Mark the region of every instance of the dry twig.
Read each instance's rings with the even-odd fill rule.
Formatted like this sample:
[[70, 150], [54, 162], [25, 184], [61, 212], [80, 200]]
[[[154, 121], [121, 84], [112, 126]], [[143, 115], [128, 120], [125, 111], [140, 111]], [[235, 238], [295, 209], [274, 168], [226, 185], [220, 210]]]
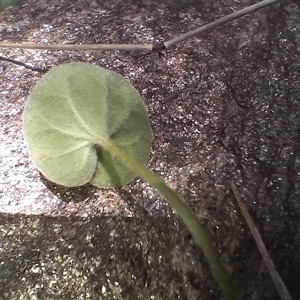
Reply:
[[75, 51], [84, 50], [103, 51], [112, 50], [135, 51], [152, 51], [165, 50], [170, 48], [181, 42], [186, 40], [199, 34], [212, 29], [216, 27], [238, 18], [244, 15], [276, 2], [279, 0], [264, 0], [260, 2], [240, 10], [216, 20], [180, 36], [170, 40], [162, 43], [152, 44], [62, 44], [52, 45], [20, 43], [10, 43], [0, 42], [0, 47], [5, 48], [37, 49], [48, 50], [58, 50]]
[[268, 251], [267, 250], [263, 241], [256, 226], [255, 226], [254, 222], [249, 214], [247, 209], [237, 189], [236, 185], [232, 183], [231, 188], [241, 210], [241, 212], [250, 230], [258, 248], [263, 258], [264, 263], [265, 263], [274, 283], [281, 300], [292, 300], [292, 299], [285, 285], [276, 269]]

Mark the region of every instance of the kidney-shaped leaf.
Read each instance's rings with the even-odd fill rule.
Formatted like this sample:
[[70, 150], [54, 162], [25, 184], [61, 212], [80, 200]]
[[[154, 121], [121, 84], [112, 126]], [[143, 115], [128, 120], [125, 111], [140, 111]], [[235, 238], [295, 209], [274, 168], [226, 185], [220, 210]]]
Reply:
[[105, 140], [112, 141], [139, 162], [145, 164], [149, 155], [151, 139], [151, 133], [148, 116], [145, 107], [139, 94], [123, 77], [111, 71], [85, 63], [70, 63], [53, 68], [41, 78], [32, 91], [24, 111], [23, 121], [25, 140], [28, 147], [29, 154], [37, 168], [51, 181], [69, 187], [82, 185], [89, 182], [95, 186], [107, 188], [121, 186], [134, 179], [135, 174], [119, 162], [112, 154], [107, 152], [101, 145]]

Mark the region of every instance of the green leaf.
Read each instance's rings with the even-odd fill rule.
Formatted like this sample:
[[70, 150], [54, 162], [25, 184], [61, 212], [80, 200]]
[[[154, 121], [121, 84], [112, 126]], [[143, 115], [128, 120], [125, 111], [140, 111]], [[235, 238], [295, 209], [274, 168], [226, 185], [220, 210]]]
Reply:
[[29, 154], [37, 168], [51, 181], [68, 187], [84, 185], [89, 182], [98, 187], [108, 188], [121, 186], [134, 179], [136, 175], [116, 159], [113, 154], [106, 151], [102, 146], [108, 141], [114, 143], [139, 162], [145, 164], [149, 156], [151, 139], [151, 133], [148, 116], [145, 107], [139, 94], [123, 77], [111, 71], [85, 63], [70, 63], [53, 68], [41, 78], [32, 91], [24, 111], [23, 121], [25, 140], [28, 147]]
[[22, 3], [22, 0], [0, 0], [0, 11], [5, 9], [6, 7], [19, 5], [20, 4]]

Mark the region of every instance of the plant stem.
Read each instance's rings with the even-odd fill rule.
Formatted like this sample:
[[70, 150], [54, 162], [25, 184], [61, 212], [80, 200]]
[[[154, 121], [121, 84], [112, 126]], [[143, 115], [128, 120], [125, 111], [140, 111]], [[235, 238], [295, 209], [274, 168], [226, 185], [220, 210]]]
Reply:
[[177, 193], [167, 186], [165, 182], [158, 177], [148, 169], [138, 162], [117, 146], [112, 141], [106, 140], [102, 140], [100, 143], [104, 149], [114, 154], [116, 158], [122, 162], [127, 167], [135, 172], [139, 176], [160, 192], [162, 196], [166, 199], [181, 218], [191, 233], [195, 241], [202, 250], [209, 264], [211, 270], [218, 283], [227, 299], [234, 300], [238, 298], [233, 285], [224, 267], [221, 262], [216, 249], [213, 244], [207, 232], [190, 210], [189, 206], [181, 199]]

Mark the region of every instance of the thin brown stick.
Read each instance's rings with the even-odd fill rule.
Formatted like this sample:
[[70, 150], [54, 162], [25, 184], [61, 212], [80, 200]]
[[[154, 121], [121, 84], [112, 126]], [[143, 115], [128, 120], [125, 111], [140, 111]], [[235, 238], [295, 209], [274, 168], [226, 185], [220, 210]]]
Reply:
[[261, 8], [276, 2], [279, 0], [265, 0], [260, 2], [228, 15], [214, 21], [196, 29], [184, 34], [180, 36], [165, 42], [164, 43], [165, 48], [168, 49], [175, 45], [192, 37], [221, 25], [228, 22]]
[[52, 50], [60, 50], [75, 51], [86, 50], [93, 51], [119, 50], [130, 51], [141, 50], [152, 51], [153, 45], [151, 44], [65, 44], [49, 45], [41, 44], [17, 43], [19, 44], [12, 43], [8, 43], [0, 42], [0, 47], [5, 48], [12, 48], [29, 49]]
[[258, 248], [263, 258], [264, 263], [265, 263], [274, 283], [281, 300], [292, 300], [292, 299], [285, 285], [276, 269], [268, 251], [267, 250], [263, 241], [254, 223], [254, 222], [249, 214], [247, 209], [244, 203], [239, 194], [237, 187], [232, 182], [231, 188], [241, 210], [241, 212], [250, 230]]
[[98, 51], [117, 50], [128, 51], [155, 51], [168, 49], [177, 44], [194, 36], [209, 30], [240, 17], [244, 15], [266, 6], [276, 2], [279, 0], [264, 0], [260, 2], [228, 15], [214, 21], [196, 29], [168, 41], [162, 43], [152, 44], [59, 44], [55, 45], [35, 44], [20, 44], [0, 42], [0, 47], [5, 48], [35, 49], [46, 50], [56, 50], [77, 51], [81, 50]]

